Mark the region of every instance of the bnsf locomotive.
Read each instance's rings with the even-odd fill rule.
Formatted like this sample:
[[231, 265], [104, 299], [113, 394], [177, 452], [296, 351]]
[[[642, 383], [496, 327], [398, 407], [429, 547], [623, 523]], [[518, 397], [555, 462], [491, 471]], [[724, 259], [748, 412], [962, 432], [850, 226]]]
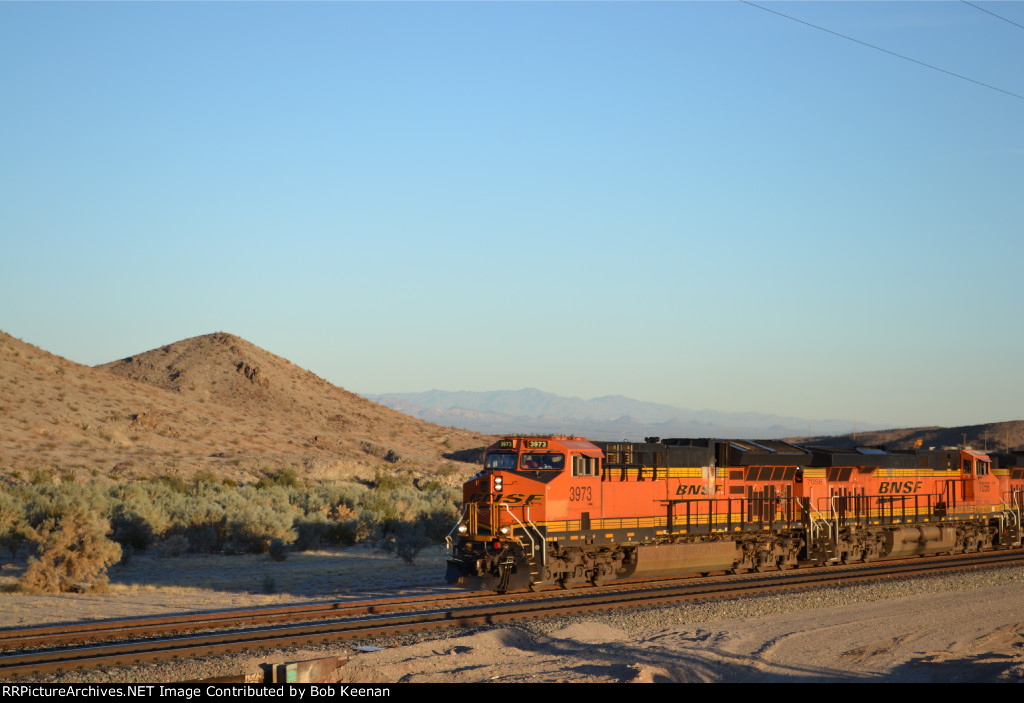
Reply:
[[1021, 546], [1021, 512], [1024, 499], [1024, 454], [990, 455], [968, 449], [886, 451], [874, 448], [842, 449], [797, 445], [778, 440], [650, 439], [642, 443], [596, 442], [568, 436], [512, 436], [487, 448], [483, 470], [465, 484], [462, 517], [449, 536], [447, 582], [468, 587], [503, 590], [550, 585], [599, 584], [618, 578], [791, 567]]

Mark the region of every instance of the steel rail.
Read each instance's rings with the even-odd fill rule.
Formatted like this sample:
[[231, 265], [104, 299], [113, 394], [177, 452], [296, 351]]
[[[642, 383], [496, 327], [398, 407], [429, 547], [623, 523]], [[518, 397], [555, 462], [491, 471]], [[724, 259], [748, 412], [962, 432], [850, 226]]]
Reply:
[[177, 634], [188, 631], [251, 627], [281, 622], [294, 622], [306, 619], [319, 619], [378, 614], [414, 609], [418, 607], [435, 607], [438, 599], [443, 598], [447, 601], [484, 602], [497, 598], [492, 592], [457, 592], [441, 596], [437, 594], [359, 601], [334, 601], [221, 611], [197, 612], [173, 615], [69, 623], [0, 630], [0, 651], [118, 639], [125, 639]]
[[363, 637], [367, 638], [457, 626], [479, 626], [519, 620], [642, 606], [646, 607], [697, 600], [722, 599], [801, 590], [829, 585], [850, 585], [901, 576], [927, 575], [1024, 563], [1024, 552], [987, 552], [980, 556], [960, 558], [941, 562], [929, 560], [900, 564], [872, 564], [870, 568], [856, 570], [816, 569], [780, 572], [738, 582], [695, 583], [616, 592], [594, 589], [560, 592], [558, 598], [537, 594], [511, 602], [438, 609], [416, 614], [384, 614], [357, 619], [226, 632], [117, 644], [25, 653], [0, 657], [0, 678], [12, 678], [77, 669], [91, 669], [169, 659], [283, 647]]

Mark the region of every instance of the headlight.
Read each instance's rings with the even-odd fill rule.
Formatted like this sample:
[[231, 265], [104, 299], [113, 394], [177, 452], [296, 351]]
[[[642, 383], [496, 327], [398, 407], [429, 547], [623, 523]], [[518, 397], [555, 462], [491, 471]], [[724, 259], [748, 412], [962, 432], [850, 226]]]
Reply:
[[460, 535], [465, 534], [468, 532], [468, 526], [464, 524], [459, 524], [457, 530], [457, 531]]
[[508, 535], [511, 531], [509, 526], [502, 526], [499, 531], [501, 535]]
[[494, 481], [494, 487], [495, 491], [500, 492], [502, 489], [503, 481], [501, 476], [495, 476]]

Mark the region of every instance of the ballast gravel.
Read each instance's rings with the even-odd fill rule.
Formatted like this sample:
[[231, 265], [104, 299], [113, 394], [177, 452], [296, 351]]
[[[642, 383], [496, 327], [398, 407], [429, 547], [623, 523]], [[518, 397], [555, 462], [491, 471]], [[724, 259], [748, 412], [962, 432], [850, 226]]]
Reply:
[[[56, 682], [177, 682], [244, 673], [255, 679], [262, 663], [293, 661], [330, 656], [349, 657], [338, 678], [343, 683], [457, 682], [904, 682], [1024, 682], [1024, 567], [1002, 567], [948, 575], [893, 579], [875, 584], [822, 588], [794, 594], [759, 596], [527, 621], [503, 627], [451, 629], [426, 635], [408, 635], [303, 648], [62, 674], [36, 680]], [[361, 646], [382, 647], [380, 651], [356, 651]]]

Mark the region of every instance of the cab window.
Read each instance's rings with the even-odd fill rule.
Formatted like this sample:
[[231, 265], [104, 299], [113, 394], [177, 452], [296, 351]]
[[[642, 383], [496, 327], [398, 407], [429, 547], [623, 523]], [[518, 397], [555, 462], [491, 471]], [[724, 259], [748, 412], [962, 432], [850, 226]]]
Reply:
[[573, 457], [573, 467], [572, 476], [598, 476], [598, 459], [581, 455], [577, 455]]
[[489, 469], [506, 470], [515, 470], [517, 462], [517, 457], [515, 453], [491, 453], [486, 456], [485, 463], [485, 468]]
[[564, 469], [565, 465], [565, 458], [563, 454], [557, 453], [523, 453], [520, 458], [520, 468], [524, 470], [553, 470], [560, 471]]

